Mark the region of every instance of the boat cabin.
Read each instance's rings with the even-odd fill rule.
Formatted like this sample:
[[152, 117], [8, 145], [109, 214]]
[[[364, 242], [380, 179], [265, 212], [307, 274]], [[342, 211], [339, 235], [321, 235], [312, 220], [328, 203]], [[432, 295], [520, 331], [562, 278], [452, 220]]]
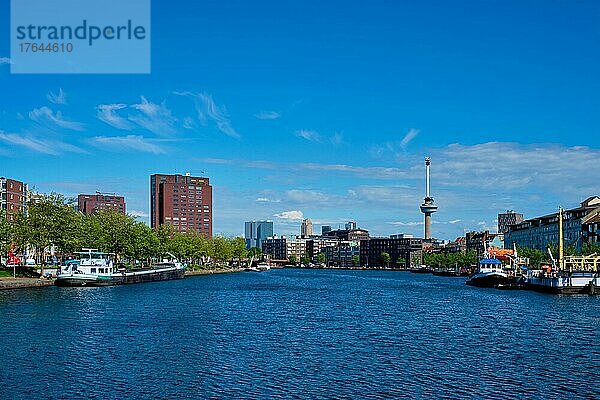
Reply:
[[112, 258], [112, 253], [99, 252], [97, 249], [83, 249], [84, 251], [78, 253], [79, 255], [79, 260], [73, 260], [67, 261], [66, 265], [61, 268], [61, 274], [74, 274], [97, 275], [111, 275], [116, 269], [114, 266]]

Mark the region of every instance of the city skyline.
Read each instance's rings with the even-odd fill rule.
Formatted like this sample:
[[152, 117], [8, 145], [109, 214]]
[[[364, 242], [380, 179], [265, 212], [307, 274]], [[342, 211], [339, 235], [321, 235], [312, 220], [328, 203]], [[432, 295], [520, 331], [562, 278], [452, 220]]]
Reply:
[[[600, 171], [591, 167], [600, 155], [600, 122], [595, 118], [600, 80], [595, 72], [599, 56], [590, 50], [599, 36], [593, 17], [600, 7], [592, 1], [573, 4], [540, 2], [488, 4], [461, 1], [462, 7], [434, 1], [424, 4], [348, 4], [342, 8], [329, 4], [295, 4], [264, 1], [231, 9], [219, 4], [153, 4], [152, 75], [11, 75], [8, 42], [0, 41], [0, 82], [5, 94], [0, 103], [0, 174], [29, 183], [31, 189], [75, 196], [80, 193], [115, 192], [125, 196], [129, 212], [149, 223], [150, 196], [146, 177], [156, 173], [186, 173], [209, 177], [214, 186], [214, 234], [241, 235], [244, 221], [271, 219], [280, 234], [296, 234], [303, 218], [311, 218], [315, 225], [338, 225], [356, 219], [362, 227], [380, 235], [407, 233], [422, 237], [423, 221], [419, 208], [424, 194], [422, 159], [428, 154], [432, 159], [432, 193], [439, 208], [432, 225], [432, 237], [451, 240], [469, 231], [495, 229], [497, 214], [511, 208], [528, 218], [553, 212], [560, 206], [573, 207], [584, 197], [596, 195]], [[1, 0], [0, 23], [9, 25], [8, 1]]]

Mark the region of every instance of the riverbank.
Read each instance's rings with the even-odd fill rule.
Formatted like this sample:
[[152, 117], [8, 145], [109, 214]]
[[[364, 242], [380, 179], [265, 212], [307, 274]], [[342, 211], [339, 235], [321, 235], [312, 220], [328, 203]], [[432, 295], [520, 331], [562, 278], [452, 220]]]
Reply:
[[51, 286], [55, 283], [53, 279], [25, 278], [0, 278], [0, 290], [5, 290], [27, 288], [31, 288]]

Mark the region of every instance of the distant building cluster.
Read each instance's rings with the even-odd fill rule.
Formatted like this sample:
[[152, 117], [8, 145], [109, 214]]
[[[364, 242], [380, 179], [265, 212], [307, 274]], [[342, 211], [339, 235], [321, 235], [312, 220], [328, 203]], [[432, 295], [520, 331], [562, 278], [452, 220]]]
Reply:
[[[600, 196], [592, 196], [582, 202], [579, 207], [574, 208], [563, 211], [563, 219], [564, 241], [566, 246], [572, 246], [579, 250], [586, 244], [595, 244], [600, 243]], [[504, 237], [505, 248], [511, 248], [515, 246], [545, 250], [548, 246], [557, 244], [559, 240], [559, 232], [558, 225], [559, 217], [558, 212], [522, 221], [507, 227]]]
[[[407, 268], [411, 265], [418, 265], [422, 263], [422, 239], [416, 239], [409, 235], [397, 235], [385, 238], [371, 238], [368, 231], [357, 227], [356, 222], [350, 221], [344, 225], [344, 229], [333, 229], [328, 225], [321, 226], [321, 235], [314, 234], [313, 224], [310, 219], [304, 219], [300, 228], [300, 235], [288, 237], [284, 236], [278, 236], [260, 237], [262, 254], [275, 260], [285, 261], [294, 259], [298, 262], [316, 264], [323, 263], [330, 267], [356, 267], [361, 266], [372, 268], [392, 267], [397, 268]], [[246, 222], [246, 239], [247, 247], [256, 240], [257, 236], [251, 228], [256, 224], [267, 221]], [[382, 258], [382, 252], [388, 253], [390, 257], [389, 262]], [[272, 222], [268, 229], [272, 231]]]
[[[164, 224], [171, 224], [177, 231], [184, 232], [195, 231], [211, 238], [213, 233], [212, 187], [207, 177], [195, 177], [188, 173], [184, 175], [173, 175], [155, 174], [150, 176], [150, 216], [151, 227], [156, 228]], [[20, 212], [27, 212], [27, 200], [33, 198], [34, 194], [30, 193], [27, 184], [13, 179], [0, 177], [0, 206], [10, 220]], [[93, 214], [100, 211], [109, 209], [114, 210], [122, 214], [126, 214], [126, 207], [125, 196], [97, 192], [93, 194], [78, 194], [77, 203], [73, 207], [84, 214]], [[273, 235], [271, 222], [271, 231], [264, 227], [256, 231], [258, 235], [266, 237]]]

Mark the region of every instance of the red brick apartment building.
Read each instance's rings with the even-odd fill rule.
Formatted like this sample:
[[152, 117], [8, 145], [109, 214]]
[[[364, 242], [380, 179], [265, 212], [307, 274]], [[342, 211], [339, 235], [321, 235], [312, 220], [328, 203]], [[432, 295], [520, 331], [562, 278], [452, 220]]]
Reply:
[[7, 178], [0, 177], [0, 208], [6, 213], [7, 219], [12, 220], [17, 213], [26, 209], [27, 185], [22, 182]]
[[124, 197], [111, 194], [103, 194], [98, 192], [98, 193], [92, 195], [86, 194], [79, 194], [78, 199], [78, 203], [79, 211], [85, 214], [92, 214], [100, 210], [113, 209], [122, 214], [126, 214], [126, 205]]
[[169, 223], [173, 225], [175, 229], [181, 232], [194, 231], [200, 232], [208, 237], [212, 237], [212, 187], [209, 182], [209, 178], [203, 177], [194, 177], [189, 174], [181, 175], [169, 175], [155, 174], [150, 176], [150, 189], [151, 227], [156, 228], [161, 225]]

